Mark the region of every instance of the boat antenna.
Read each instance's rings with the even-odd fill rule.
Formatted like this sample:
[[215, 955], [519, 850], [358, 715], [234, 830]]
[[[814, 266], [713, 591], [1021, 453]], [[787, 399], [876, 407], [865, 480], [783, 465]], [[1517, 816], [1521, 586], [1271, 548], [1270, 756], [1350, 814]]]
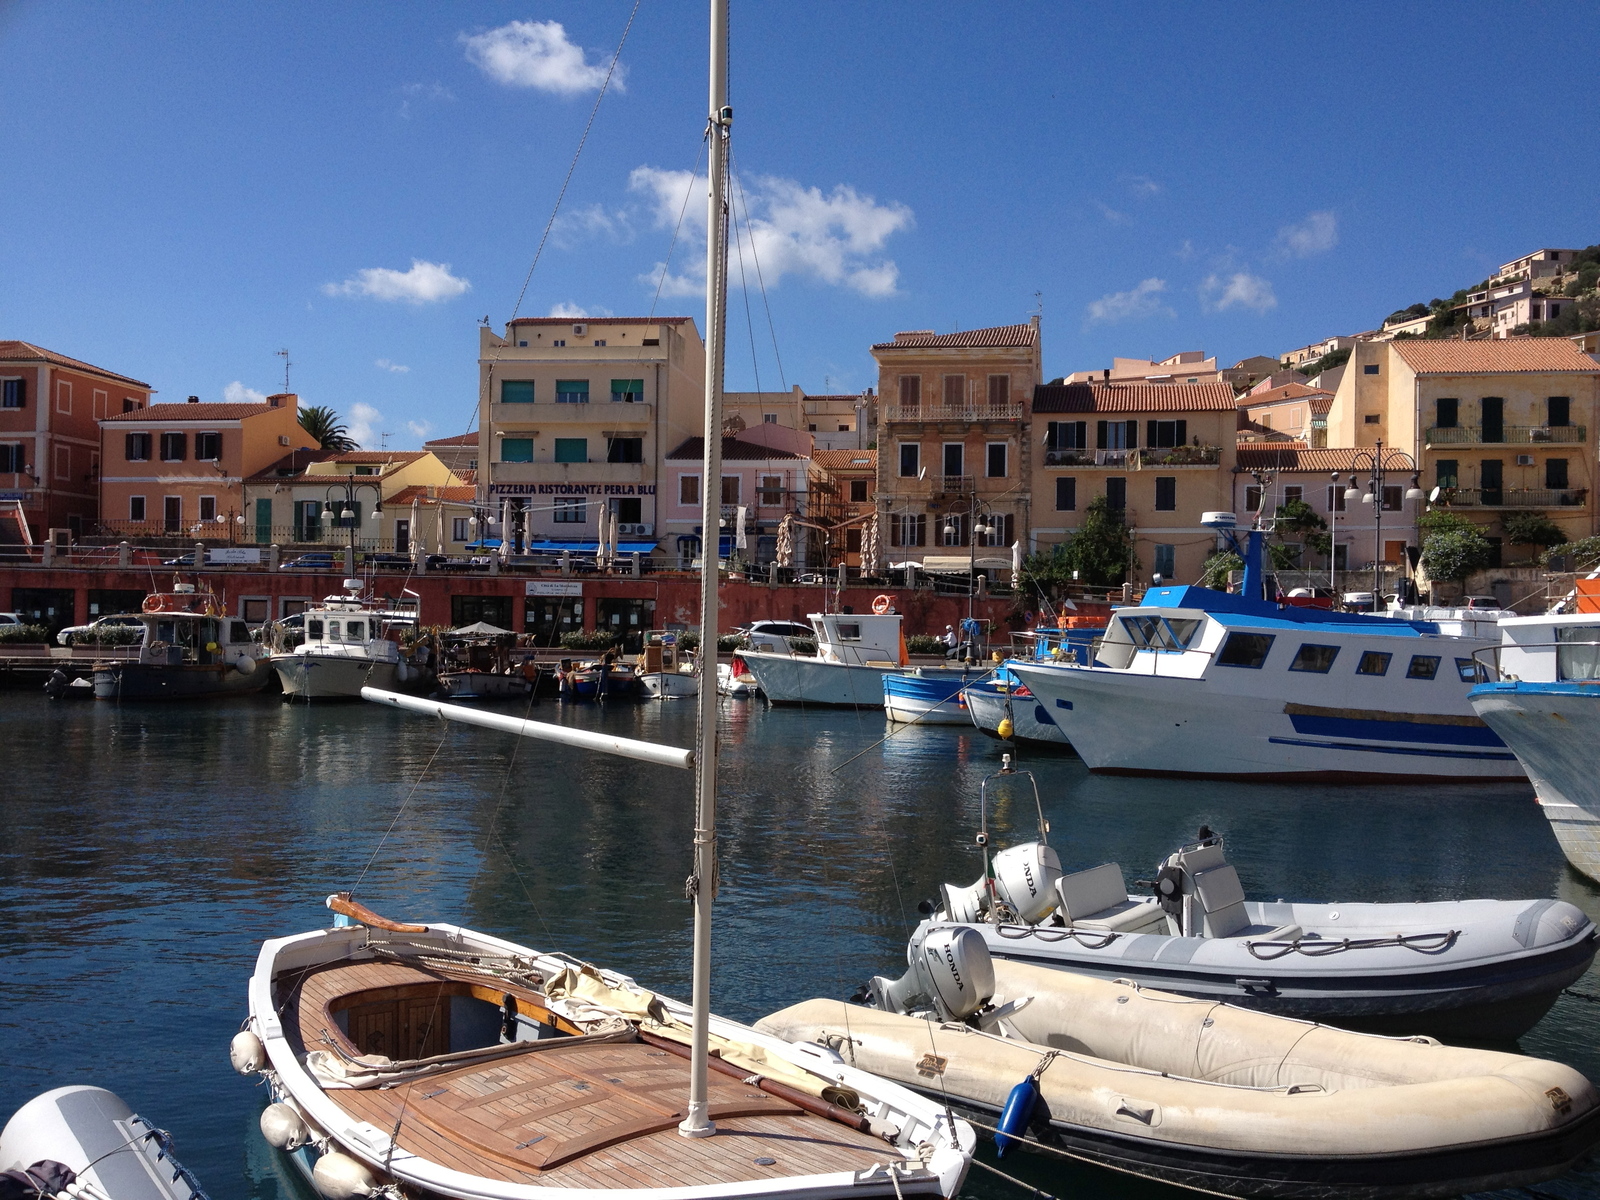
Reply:
[[[706, 364], [702, 506], [701, 601], [701, 653], [716, 661], [718, 630], [718, 592], [720, 556], [720, 489], [711, 482], [720, 479], [725, 343], [728, 209], [725, 190], [732, 111], [728, 103], [728, 0], [711, 0], [710, 9], [706, 295]], [[694, 866], [685, 888], [694, 905], [691, 1072], [687, 1115], [677, 1129], [685, 1137], [704, 1137], [715, 1133], [708, 1106], [708, 1057], [711, 967], [711, 922], [716, 883], [717, 689], [706, 685], [715, 676], [704, 674], [698, 693], [698, 724]]]

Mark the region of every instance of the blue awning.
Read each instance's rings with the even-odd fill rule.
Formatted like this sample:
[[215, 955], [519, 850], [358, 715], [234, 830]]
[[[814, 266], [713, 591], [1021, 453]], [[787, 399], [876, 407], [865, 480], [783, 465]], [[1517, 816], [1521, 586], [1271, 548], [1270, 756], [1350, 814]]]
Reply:
[[469, 550], [492, 549], [498, 549], [501, 544], [501, 539], [497, 538], [487, 538], [477, 541], [465, 543], [465, 549]]
[[[598, 542], [528, 542], [524, 553], [534, 554], [543, 553], [577, 553], [593, 555], [599, 552]], [[625, 554], [635, 553], [648, 554], [656, 549], [656, 542], [637, 542], [621, 541], [618, 546], [618, 553]]]

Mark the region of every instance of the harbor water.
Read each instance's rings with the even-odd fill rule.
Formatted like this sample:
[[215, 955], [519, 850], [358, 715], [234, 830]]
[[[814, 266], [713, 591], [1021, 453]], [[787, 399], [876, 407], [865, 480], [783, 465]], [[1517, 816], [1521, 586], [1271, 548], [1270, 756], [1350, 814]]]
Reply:
[[[226, 1048], [245, 1013], [245, 983], [262, 939], [328, 924], [323, 897], [345, 888], [385, 916], [459, 923], [632, 973], [645, 986], [688, 997], [691, 912], [683, 891], [690, 864], [693, 780], [686, 774], [357, 704], [309, 706], [260, 697], [190, 705], [60, 703], [14, 691], [0, 699], [0, 1120], [39, 1091], [75, 1081], [106, 1085], [174, 1137], [178, 1154], [217, 1200], [303, 1196], [256, 1131], [264, 1091], [230, 1071]], [[720, 864], [714, 956], [715, 1009], [746, 1021], [814, 994], [845, 998], [871, 974], [899, 974], [918, 903], [945, 881], [970, 883], [981, 871], [974, 843], [980, 780], [1000, 766], [1000, 746], [972, 730], [908, 727], [892, 735], [878, 711], [771, 710], [757, 702], [723, 704]], [[1018, 760], [1037, 774], [1055, 844], [1068, 871], [1114, 860], [1135, 880], [1205, 823], [1224, 835], [1248, 896], [1349, 902], [1559, 896], [1600, 920], [1600, 892], [1569, 871], [1528, 786], [1285, 786], [1094, 777], [1071, 755], [1036, 752]], [[544, 702], [528, 715], [687, 747], [694, 737], [692, 704], [680, 702], [571, 708]], [[1600, 1081], [1600, 1004], [1565, 995], [1519, 1049], [1566, 1062]], [[1094, 1168], [1011, 1154], [1004, 1167], [1054, 1196], [1175, 1196], [1189, 1194]], [[996, 801], [989, 819], [1001, 846], [1033, 836], [1031, 792]], [[1538, 1189], [1538, 1196], [1600, 1197], [1600, 1167], [1592, 1164]], [[1024, 1200], [1030, 1193], [974, 1170], [968, 1196]], [[1577, 988], [1600, 995], [1594, 971]]]

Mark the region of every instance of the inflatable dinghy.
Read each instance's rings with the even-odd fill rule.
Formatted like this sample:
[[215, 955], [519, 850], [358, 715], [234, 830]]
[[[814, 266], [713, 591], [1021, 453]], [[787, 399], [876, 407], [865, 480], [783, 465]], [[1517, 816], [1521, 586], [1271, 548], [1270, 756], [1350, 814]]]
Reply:
[[0, 1196], [65, 1196], [80, 1200], [207, 1200], [194, 1176], [173, 1158], [170, 1136], [136, 1114], [116, 1094], [98, 1087], [79, 1085], [52, 1089], [23, 1105], [0, 1132]]
[[[1441, 1197], [1528, 1184], [1561, 1175], [1600, 1140], [1600, 1101], [1588, 1079], [1565, 1065], [1502, 1052], [1446, 1047], [1427, 1037], [1397, 1038], [1355, 1033], [1141, 987], [988, 958], [982, 940], [968, 927], [927, 927], [913, 947], [912, 970], [902, 981], [873, 980], [877, 1003], [909, 1009], [914, 1015], [821, 999], [794, 1005], [756, 1023], [759, 1031], [832, 1050], [844, 1062], [943, 1099], [1018, 1138], [1031, 1137], [1078, 1157], [1172, 1183], [1244, 1196]], [[1015, 1112], [1018, 1084], [1032, 1080], [1032, 1114]]]
[[[1350, 1028], [1469, 1041], [1514, 1041], [1540, 1020], [1563, 990], [1586, 972], [1600, 947], [1600, 931], [1582, 910], [1558, 899], [1474, 900], [1422, 903], [1247, 902], [1236, 869], [1225, 860], [1223, 841], [1209, 830], [1159, 864], [1145, 895], [1130, 895], [1121, 867], [1115, 862], [1064, 875], [1040, 810], [1038, 841], [1010, 847], [990, 858], [986, 827], [978, 839], [985, 858], [985, 874], [971, 886], [944, 885], [940, 904], [923, 904], [936, 921], [965, 924], [979, 932], [996, 958], [1089, 974], [1104, 979], [1127, 978], [1146, 986]], [[1032, 777], [1005, 766], [1000, 776]]]

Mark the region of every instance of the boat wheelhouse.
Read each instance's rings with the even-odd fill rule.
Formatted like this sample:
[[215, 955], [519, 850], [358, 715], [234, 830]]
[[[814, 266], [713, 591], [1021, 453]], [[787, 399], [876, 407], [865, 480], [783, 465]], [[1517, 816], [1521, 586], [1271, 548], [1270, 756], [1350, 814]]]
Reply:
[[136, 660], [97, 662], [93, 668], [94, 694], [97, 699], [181, 699], [256, 692], [268, 684], [271, 673], [258, 668], [258, 660], [265, 657], [245, 619], [227, 617], [221, 600], [207, 588], [175, 581], [170, 591], [149, 594], [136, 618], [143, 629]]
[[287, 698], [317, 699], [340, 698], [358, 699], [363, 685], [388, 689], [415, 677], [393, 636], [400, 628], [416, 628], [416, 614], [381, 610], [361, 596], [362, 584], [358, 579], [344, 579], [345, 594], [328, 596], [321, 605], [304, 613], [302, 621], [304, 640], [291, 648], [283, 638], [270, 660]]

